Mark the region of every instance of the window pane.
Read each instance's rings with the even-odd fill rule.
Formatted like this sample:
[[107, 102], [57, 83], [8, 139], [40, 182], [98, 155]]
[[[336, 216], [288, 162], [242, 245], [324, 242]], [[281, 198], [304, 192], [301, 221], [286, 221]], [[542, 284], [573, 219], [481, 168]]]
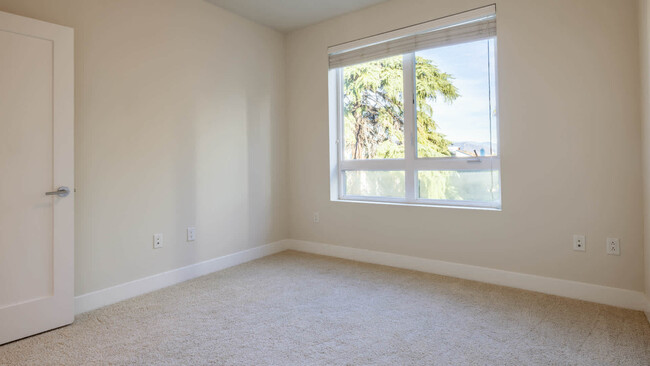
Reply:
[[418, 157], [461, 157], [497, 155], [495, 80], [494, 39], [466, 43], [416, 52], [416, 80], [418, 145], [417, 149]]
[[344, 171], [346, 195], [355, 196], [365, 196], [386, 197], [405, 198], [405, 175], [404, 171]]
[[419, 198], [427, 199], [469, 201], [494, 202], [500, 202], [501, 198], [499, 176], [499, 171], [491, 171], [418, 171], [419, 191]]
[[351, 66], [343, 68], [343, 87], [345, 159], [387, 159], [404, 158], [404, 123], [403, 88], [403, 70], [402, 56], [398, 56]]

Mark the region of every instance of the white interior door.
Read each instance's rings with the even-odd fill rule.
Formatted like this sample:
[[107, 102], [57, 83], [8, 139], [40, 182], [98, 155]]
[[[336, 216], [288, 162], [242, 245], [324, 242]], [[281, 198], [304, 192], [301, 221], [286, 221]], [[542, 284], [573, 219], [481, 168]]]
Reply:
[[73, 188], [73, 31], [69, 28], [0, 12], [0, 344], [71, 323], [74, 318], [74, 192], [63, 197], [45, 194], [63, 186]]

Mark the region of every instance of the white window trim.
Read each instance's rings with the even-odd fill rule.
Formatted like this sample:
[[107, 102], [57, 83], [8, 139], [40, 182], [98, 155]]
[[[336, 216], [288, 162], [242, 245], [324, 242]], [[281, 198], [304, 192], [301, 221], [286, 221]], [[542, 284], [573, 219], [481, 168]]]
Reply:
[[[379, 159], [345, 160], [343, 102], [343, 73], [341, 68], [328, 70], [329, 86], [328, 90], [330, 125], [330, 197], [331, 201], [377, 203], [416, 206], [465, 208], [501, 211], [503, 201], [494, 202], [443, 200], [417, 198], [417, 172], [421, 170], [473, 170], [498, 171], [499, 180], [501, 175], [501, 143], [499, 130], [498, 63], [496, 50], [498, 49], [495, 38], [495, 86], [496, 120], [494, 126], [498, 142], [496, 156], [485, 156], [466, 158], [417, 158], [416, 123], [415, 112], [416, 108], [414, 95], [415, 91], [415, 58], [414, 53], [403, 54], [404, 96], [404, 137], [405, 159]], [[345, 171], [357, 171], [384, 171], [397, 170], [405, 172], [405, 198], [399, 198], [379, 196], [358, 196], [345, 194]], [[328, 51], [343, 49], [352, 45], [358, 47], [378, 42], [379, 37], [384, 40], [394, 38], [395, 34], [403, 35], [412, 26], [400, 30], [332, 47]], [[487, 7], [441, 19], [413, 26], [420, 30], [424, 28], [434, 22], [436, 27], [457, 23], [460, 18], [476, 16], [475, 12], [494, 11]]]

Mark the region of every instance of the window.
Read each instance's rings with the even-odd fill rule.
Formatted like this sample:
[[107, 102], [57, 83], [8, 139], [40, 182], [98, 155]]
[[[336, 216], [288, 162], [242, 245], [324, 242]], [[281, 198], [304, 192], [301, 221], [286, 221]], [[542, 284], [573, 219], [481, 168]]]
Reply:
[[501, 201], [496, 84], [496, 13], [493, 5], [487, 7], [334, 47], [329, 50], [330, 74], [330, 144], [332, 199], [489, 208], [500, 209]]

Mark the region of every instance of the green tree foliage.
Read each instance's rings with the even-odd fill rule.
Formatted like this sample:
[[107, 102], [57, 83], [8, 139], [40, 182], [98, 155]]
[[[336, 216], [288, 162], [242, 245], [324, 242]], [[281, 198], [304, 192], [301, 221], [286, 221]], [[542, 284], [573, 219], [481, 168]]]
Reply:
[[[404, 158], [404, 116], [403, 93], [403, 69], [402, 56], [397, 56], [344, 68], [345, 139], [348, 158], [357, 159], [386, 158]], [[458, 90], [452, 83], [453, 77], [443, 72], [429, 60], [416, 56], [415, 66], [416, 80], [416, 88], [418, 157], [434, 157], [451, 156], [448, 148], [451, 143], [445, 136], [437, 131], [438, 126], [433, 118], [432, 102], [441, 97], [449, 103], [459, 97]]]
[[[404, 158], [404, 124], [403, 69], [402, 56], [397, 56], [344, 68], [344, 106], [346, 155], [348, 159], [371, 159]], [[433, 102], [439, 98], [450, 103], [459, 97], [458, 89], [452, 84], [453, 78], [450, 74], [442, 72], [432, 61], [421, 57], [416, 57], [415, 63], [418, 157], [439, 157], [450, 156], [449, 148], [450, 142], [439, 132], [434, 117]], [[347, 190], [351, 195], [361, 191], [369, 195], [388, 196], [404, 196], [404, 172], [384, 172], [381, 179], [374, 176], [375, 172], [356, 172], [356, 176], [346, 180]], [[419, 181], [420, 197], [438, 199], [462, 199], [454, 184], [449, 184], [450, 180], [460, 177], [455, 172], [433, 171], [420, 174]]]

